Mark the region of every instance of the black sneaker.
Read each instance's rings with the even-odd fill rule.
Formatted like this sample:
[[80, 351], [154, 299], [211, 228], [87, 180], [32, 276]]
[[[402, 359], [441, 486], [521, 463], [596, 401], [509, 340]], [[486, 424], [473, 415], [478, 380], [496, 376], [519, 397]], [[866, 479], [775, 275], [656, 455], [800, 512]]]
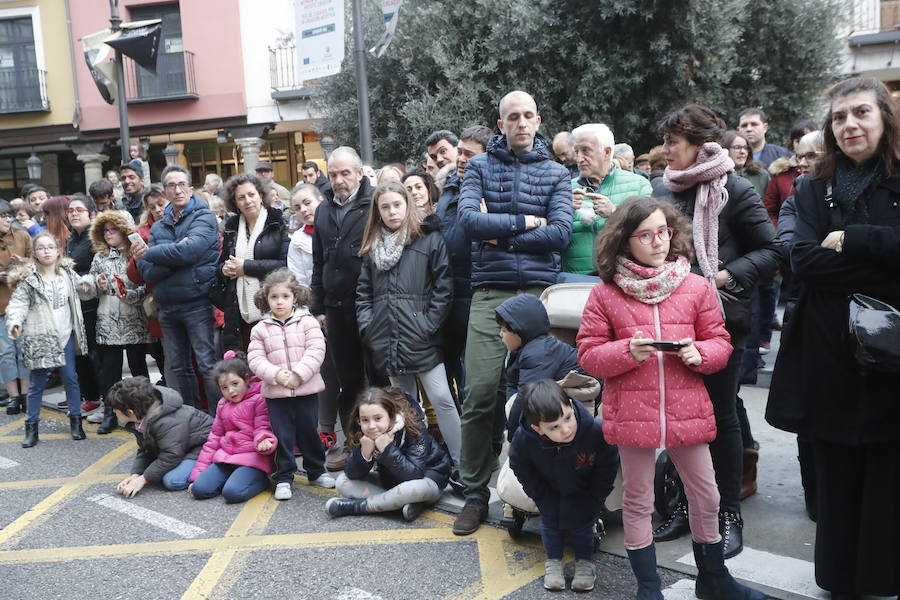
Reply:
[[488, 505], [483, 501], [476, 498], [468, 498], [463, 508], [456, 518], [453, 525], [453, 533], [457, 535], [469, 535], [477, 531], [481, 523], [486, 519], [488, 512]]
[[425, 509], [425, 503], [420, 502], [416, 503], [410, 503], [403, 506], [401, 512], [402, 517], [405, 521], [410, 522], [414, 521]]

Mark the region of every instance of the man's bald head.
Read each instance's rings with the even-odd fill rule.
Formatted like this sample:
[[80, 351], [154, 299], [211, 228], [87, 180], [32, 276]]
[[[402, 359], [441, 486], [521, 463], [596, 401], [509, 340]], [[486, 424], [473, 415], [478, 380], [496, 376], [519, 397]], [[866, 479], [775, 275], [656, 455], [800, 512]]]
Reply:
[[498, 107], [499, 113], [501, 120], [508, 114], [509, 108], [511, 103], [520, 102], [529, 103], [534, 113], [537, 114], [537, 107], [534, 98], [526, 92], [519, 90], [515, 90], [504, 96], [501, 100]]
[[535, 136], [542, 120], [537, 113], [536, 103], [530, 94], [522, 91], [513, 91], [504, 96], [499, 105], [500, 118], [497, 123], [498, 127], [505, 135], [507, 142], [507, 147], [515, 154], [533, 150]]

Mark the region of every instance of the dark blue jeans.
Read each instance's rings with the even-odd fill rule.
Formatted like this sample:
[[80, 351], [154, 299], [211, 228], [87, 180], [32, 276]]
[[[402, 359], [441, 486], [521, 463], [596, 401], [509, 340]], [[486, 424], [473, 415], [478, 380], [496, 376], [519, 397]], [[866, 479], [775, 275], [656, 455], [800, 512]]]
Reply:
[[[64, 385], [69, 416], [81, 416], [80, 408], [81, 394], [75, 368], [74, 331], [70, 336], [65, 348], [65, 363], [59, 367], [60, 375]], [[40, 420], [40, 412], [42, 404], [42, 398], [51, 369], [32, 369], [31, 374], [31, 383], [27, 395], [26, 422], [35, 423]]]
[[163, 344], [167, 364], [177, 381], [167, 381], [167, 385], [180, 392], [185, 405], [201, 408], [195, 375], [191, 360], [193, 351], [203, 380], [210, 413], [214, 414], [217, 401], [220, 395], [216, 382], [212, 381], [210, 375], [216, 361], [213, 338], [214, 322], [212, 307], [207, 305], [181, 309], [161, 307], [159, 315], [159, 322], [163, 332]]
[[581, 526], [566, 530], [548, 527], [542, 520], [541, 527], [541, 537], [548, 560], [561, 560], [563, 556], [565, 538], [568, 537], [571, 546], [575, 555], [576, 560], [591, 560], [594, 552], [594, 541], [593, 522], [589, 521]]
[[266, 473], [254, 467], [233, 465], [222, 463], [213, 463], [200, 473], [192, 484], [191, 491], [193, 496], [197, 499], [209, 499], [221, 494], [227, 503], [243, 503], [268, 488], [269, 484], [269, 479]]
[[308, 479], [312, 481], [324, 473], [325, 451], [317, 429], [318, 421], [318, 402], [317, 395], [312, 395], [284, 398], [265, 398], [273, 432], [278, 440], [275, 457], [276, 470], [274, 474], [274, 483], [292, 482], [297, 465], [293, 450], [295, 443], [303, 456], [303, 463]]

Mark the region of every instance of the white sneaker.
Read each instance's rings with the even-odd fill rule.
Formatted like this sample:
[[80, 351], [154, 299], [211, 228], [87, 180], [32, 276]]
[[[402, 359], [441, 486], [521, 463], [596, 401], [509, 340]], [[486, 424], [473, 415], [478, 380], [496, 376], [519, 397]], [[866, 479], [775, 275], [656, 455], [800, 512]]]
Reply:
[[103, 422], [104, 416], [104, 411], [101, 409], [93, 412], [86, 417], [86, 422], [91, 423], [98, 424]]
[[317, 478], [308, 482], [312, 486], [326, 488], [335, 488], [335, 479], [329, 475], [327, 472], [322, 474]]
[[291, 483], [286, 482], [282, 482], [277, 484], [275, 489], [274, 496], [275, 500], [288, 500], [292, 498], [292, 487]]

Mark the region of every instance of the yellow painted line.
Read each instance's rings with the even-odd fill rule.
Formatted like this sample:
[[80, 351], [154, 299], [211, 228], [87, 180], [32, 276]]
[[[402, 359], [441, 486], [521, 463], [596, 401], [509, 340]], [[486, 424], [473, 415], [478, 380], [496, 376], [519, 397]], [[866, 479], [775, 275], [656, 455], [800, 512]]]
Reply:
[[16, 418], [12, 421], [0, 427], [0, 435], [6, 435], [13, 431], [15, 431], [24, 427], [25, 417]]
[[108, 482], [118, 482], [129, 475], [126, 473], [116, 473], [112, 474], [103, 474], [92, 476], [87, 476], [65, 477], [30, 480], [0, 482], [0, 490], [35, 489], [50, 487], [59, 487], [68, 484], [76, 484], [86, 486]]
[[[237, 553], [236, 549], [229, 549], [221, 552], [214, 552], [205, 565], [182, 596], [184, 600], [196, 598], [204, 599], [209, 598], [219, 582], [230, 568], [231, 564]], [[225, 534], [226, 538], [246, 536], [253, 525], [264, 511], [267, 503], [271, 497], [267, 492], [249, 499]]]

